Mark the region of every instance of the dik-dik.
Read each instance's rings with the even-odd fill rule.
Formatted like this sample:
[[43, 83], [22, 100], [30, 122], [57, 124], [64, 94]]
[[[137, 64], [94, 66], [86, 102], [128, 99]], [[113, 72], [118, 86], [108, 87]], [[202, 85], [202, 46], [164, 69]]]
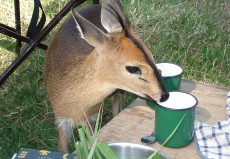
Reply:
[[[67, 146], [71, 137], [72, 129], [83, 121], [85, 122], [84, 111], [88, 118], [99, 111], [100, 103], [107, 97], [119, 89], [133, 93], [141, 97], [156, 101], [164, 101], [168, 99], [168, 94], [161, 82], [159, 73], [154, 63], [153, 57], [150, 51], [146, 46], [134, 32], [128, 20], [124, 15], [123, 9], [119, 0], [104, 0], [101, 5], [94, 5], [83, 9], [78, 12], [73, 9], [72, 14], [61, 27], [49, 47], [46, 58], [45, 77], [45, 81], [49, 99], [52, 105], [55, 114], [56, 122], [59, 138], [59, 150], [63, 151], [67, 151]], [[119, 101], [112, 104], [114, 116], [118, 113]]]

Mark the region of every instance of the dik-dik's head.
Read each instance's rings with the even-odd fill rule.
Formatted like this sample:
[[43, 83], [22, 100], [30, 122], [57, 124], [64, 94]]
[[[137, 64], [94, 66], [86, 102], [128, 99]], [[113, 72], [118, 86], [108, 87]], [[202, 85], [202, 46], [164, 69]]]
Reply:
[[96, 79], [109, 87], [116, 89], [122, 89], [133, 93], [145, 98], [151, 99], [155, 101], [163, 101], [168, 99], [168, 93], [165, 89], [160, 79], [160, 75], [154, 63], [153, 57], [150, 51], [146, 46], [140, 39], [133, 31], [131, 27], [129, 22], [124, 15], [123, 9], [119, 0], [104, 0], [102, 4], [101, 15], [101, 21], [102, 25], [107, 32], [106, 33], [101, 30], [78, 14], [77, 12], [73, 10], [73, 15], [82, 38], [91, 45], [95, 47], [95, 50], [91, 53], [95, 53], [98, 61], [95, 61], [96, 73]]

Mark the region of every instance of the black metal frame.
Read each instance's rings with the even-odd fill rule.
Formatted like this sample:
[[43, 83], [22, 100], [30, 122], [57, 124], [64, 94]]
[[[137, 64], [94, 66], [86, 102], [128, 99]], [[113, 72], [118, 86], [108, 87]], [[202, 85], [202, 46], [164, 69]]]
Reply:
[[[12, 28], [6, 25], [0, 23], [0, 33], [1, 33], [14, 38], [17, 39], [16, 44], [16, 52], [19, 53], [20, 51], [21, 46], [21, 42], [25, 42], [29, 44], [17, 57], [5, 71], [1, 74], [0, 79], [0, 87], [5, 81], [14, 71], [29, 55], [33, 50], [37, 47], [41, 48], [45, 50], [47, 49], [47, 46], [41, 43], [40, 43], [50, 32], [60, 21], [70, 10], [71, 8], [76, 7], [86, 1], [87, 0], [71, 0], [49, 23], [34, 39], [30, 39], [29, 37], [25, 37], [21, 35], [20, 16], [19, 0], [14, 0], [15, 10], [15, 24], [16, 22], [15, 28]], [[95, 4], [99, 4], [99, 0], [93, 0], [94, 5]]]
[[[14, 0], [15, 10], [15, 22], [16, 34], [17, 32], [20, 36], [21, 34], [21, 29], [20, 14], [20, 9], [19, 0]], [[20, 40], [17, 40], [16, 43], [16, 51], [19, 55], [21, 46], [22, 45]]]

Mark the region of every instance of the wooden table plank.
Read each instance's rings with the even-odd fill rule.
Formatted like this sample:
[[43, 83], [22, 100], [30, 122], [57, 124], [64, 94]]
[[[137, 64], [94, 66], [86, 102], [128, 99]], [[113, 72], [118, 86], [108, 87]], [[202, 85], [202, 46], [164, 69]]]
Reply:
[[195, 82], [187, 80], [183, 80], [181, 84], [181, 91], [185, 92], [190, 93], [195, 96], [198, 100], [199, 102], [196, 111], [196, 120], [202, 121], [207, 123], [210, 124], [214, 124], [219, 120], [226, 120], [227, 118], [226, 109], [225, 109], [227, 97], [227, 92], [230, 91], [230, 88], [221, 87], [213, 85], [203, 83]]
[[[110, 143], [115, 142], [129, 142], [133, 143], [142, 144], [140, 140], [142, 136], [149, 135], [154, 129], [155, 111], [146, 106], [145, 100], [138, 98], [127, 108], [122, 111], [118, 116], [113, 119], [99, 131], [99, 141], [105, 140]], [[195, 96], [196, 96], [199, 102], [196, 111], [196, 120], [202, 121], [211, 124], [215, 124], [219, 120], [226, 120], [227, 115], [225, 110], [226, 100], [227, 93], [230, 89], [228, 88], [221, 87], [187, 80], [183, 80], [181, 84], [181, 91], [193, 94]], [[171, 148], [165, 148], [161, 151], [168, 156], [173, 159], [179, 159], [190, 158], [197, 159], [201, 158], [197, 154], [194, 142], [183, 148], [179, 148], [175, 149]], [[149, 146], [158, 149], [161, 147], [161, 144], [155, 143]]]

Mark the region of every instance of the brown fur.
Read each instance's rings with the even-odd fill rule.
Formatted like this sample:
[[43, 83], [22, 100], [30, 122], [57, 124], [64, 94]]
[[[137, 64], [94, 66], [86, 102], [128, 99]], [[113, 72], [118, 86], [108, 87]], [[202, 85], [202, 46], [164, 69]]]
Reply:
[[[133, 31], [131, 28], [122, 26], [120, 24], [114, 16], [104, 10], [102, 18], [108, 16], [101, 24], [101, 7], [97, 5], [79, 11], [80, 15], [74, 11], [74, 18], [70, 17], [63, 25], [58, 32], [48, 49], [46, 58], [45, 77], [45, 81], [49, 98], [51, 102], [57, 121], [57, 125], [59, 136], [59, 150], [67, 151], [67, 145], [72, 132], [73, 127], [83, 121], [86, 121], [83, 112], [89, 117], [98, 112], [101, 102], [108, 96], [118, 89], [129, 91], [145, 98], [149, 97], [154, 100], [159, 101], [165, 90], [159, 78], [158, 72], [154, 70], [147, 60], [143, 52], [127, 35], [128, 34], [135, 38], [143, 47], [150, 61], [154, 64], [154, 60], [150, 51]], [[114, 101], [113, 108], [114, 116], [118, 113], [121, 108], [121, 104], [120, 99], [124, 99], [119, 91], [112, 99]], [[103, 5], [103, 8], [114, 6], [117, 10], [122, 11], [119, 0], [106, 0]], [[135, 66], [139, 67], [141, 71], [140, 75], [130, 73], [126, 70], [126, 66]], [[123, 16], [123, 12], [119, 12], [117, 16], [121, 16], [125, 24], [126, 20]], [[112, 22], [107, 21], [112, 18]], [[111, 3], [113, 5], [106, 5]], [[140, 80], [140, 78], [145, 80]]]

